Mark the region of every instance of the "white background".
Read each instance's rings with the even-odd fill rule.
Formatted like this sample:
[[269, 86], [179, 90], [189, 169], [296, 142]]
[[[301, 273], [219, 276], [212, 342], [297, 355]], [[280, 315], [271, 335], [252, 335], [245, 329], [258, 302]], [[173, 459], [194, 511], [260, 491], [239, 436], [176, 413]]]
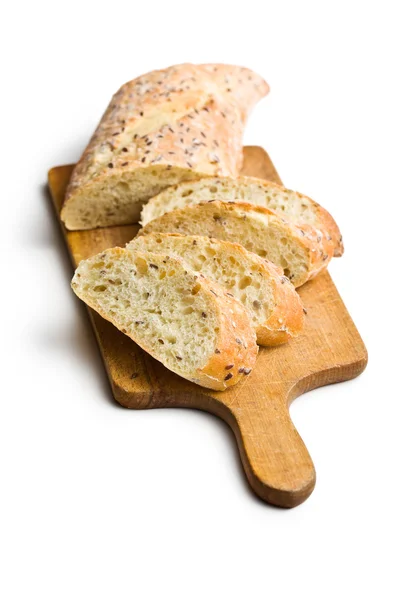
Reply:
[[[399, 598], [398, 564], [399, 514], [399, 311], [398, 280], [400, 123], [398, 2], [359, 2], [173, 2], [45, 2], [9, 2], [2, 15], [1, 137], [2, 359], [0, 438], [1, 568], [0, 588], [2, 599], [171, 599], [302, 598], [314, 599]], [[308, 393], [292, 404], [291, 415], [314, 460], [318, 476], [316, 490], [304, 504], [290, 511], [265, 506], [250, 493], [243, 477], [232, 434], [217, 418], [190, 410], [127, 411], [114, 404], [84, 308], [69, 290], [71, 270], [44, 188], [48, 167], [76, 161], [114, 91], [124, 82], [147, 71], [185, 61], [238, 63], [253, 68], [268, 80], [272, 92], [253, 112], [244, 141], [266, 147], [286, 185], [310, 195], [331, 211], [342, 228], [347, 251], [342, 259], [333, 261], [331, 272], [369, 350], [369, 367], [357, 380]]]

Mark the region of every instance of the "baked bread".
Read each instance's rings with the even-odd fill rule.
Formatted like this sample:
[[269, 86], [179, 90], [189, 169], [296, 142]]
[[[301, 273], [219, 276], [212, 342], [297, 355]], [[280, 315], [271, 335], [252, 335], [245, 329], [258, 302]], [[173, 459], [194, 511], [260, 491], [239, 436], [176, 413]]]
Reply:
[[138, 221], [143, 203], [167, 187], [181, 181], [207, 176], [238, 176], [242, 162], [242, 136], [247, 115], [255, 103], [268, 92], [268, 86], [263, 79], [248, 69], [225, 65], [202, 65], [182, 64], [163, 70], [151, 72], [125, 84], [113, 97], [92, 138], [72, 174], [61, 213], [61, 217], [67, 228], [73, 230], [134, 223]]
[[249, 374], [254, 366], [258, 349], [253, 328], [246, 310], [240, 303], [230, 296], [217, 284], [194, 272], [180, 258], [144, 252], [134, 252], [119, 248], [112, 248], [80, 263], [72, 280], [72, 289], [88, 305], [109, 321], [165, 366], [179, 375], [202, 386], [217, 390], [224, 390]]
[[154, 233], [137, 237], [125, 247], [134, 252], [151, 252], [179, 256], [195, 271], [200, 272], [209, 279], [218, 283], [244, 305], [250, 315], [252, 324], [256, 331], [258, 345], [273, 346], [287, 342], [291, 337], [297, 336], [303, 325], [303, 308], [300, 299], [293, 286], [280, 268], [255, 254], [248, 251], [240, 244], [199, 236], [162, 233]]
[[239, 243], [247, 249], [283, 268], [284, 273], [297, 288], [326, 268], [333, 254], [334, 245], [330, 235], [306, 224], [299, 226], [280, 217], [273, 211], [247, 203], [213, 201], [191, 205], [167, 213], [151, 221], [138, 234], [143, 235], [153, 232], [176, 233], [195, 235], [205, 235], [215, 238]]
[[205, 178], [195, 181], [187, 181], [168, 188], [153, 198], [143, 207], [141, 215], [141, 225], [146, 225], [149, 221], [177, 208], [182, 208], [188, 205], [212, 200], [233, 201], [243, 201], [273, 210], [285, 218], [298, 224], [305, 223], [327, 232], [332, 238], [334, 245], [334, 256], [341, 256], [343, 252], [342, 237], [338, 227], [332, 216], [321, 206], [306, 196], [271, 182], [251, 177], [240, 176], [235, 179], [228, 177], [217, 177]]

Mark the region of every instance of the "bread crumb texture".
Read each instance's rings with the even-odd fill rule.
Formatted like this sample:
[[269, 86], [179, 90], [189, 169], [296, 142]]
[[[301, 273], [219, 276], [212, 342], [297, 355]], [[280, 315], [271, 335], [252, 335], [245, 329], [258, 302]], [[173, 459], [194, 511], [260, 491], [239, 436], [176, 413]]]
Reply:
[[303, 223], [326, 231], [332, 239], [335, 256], [341, 256], [343, 252], [342, 236], [334, 219], [323, 207], [308, 197], [279, 185], [271, 182], [249, 177], [240, 176], [235, 179], [228, 177], [212, 177], [184, 182], [170, 187], [151, 199], [143, 208], [141, 215], [141, 223], [144, 227], [150, 221], [170, 211], [190, 205], [213, 200], [221, 200], [227, 202], [246, 202], [272, 210], [282, 217], [299, 225]]
[[255, 363], [258, 349], [250, 318], [243, 306], [216, 283], [195, 272], [182, 260], [174, 256], [113, 248], [80, 263], [72, 280], [72, 288], [81, 299], [168, 368], [181, 376], [202, 386], [217, 390], [223, 390], [249, 375]]
[[153, 232], [170, 232], [191, 235], [205, 235], [215, 238], [239, 243], [248, 250], [274, 263], [283, 269], [283, 273], [297, 288], [326, 268], [334, 252], [334, 244], [330, 234], [307, 224], [298, 225], [288, 221], [269, 209], [242, 202], [229, 203], [216, 200], [209, 202], [191, 205], [176, 209], [150, 221], [138, 234], [144, 235]]
[[301, 301], [294, 287], [283, 273], [282, 269], [253, 253], [249, 252], [239, 244], [201, 236], [163, 233], [155, 233], [136, 237], [126, 248], [133, 251], [147, 251], [157, 253], [170, 254], [180, 257], [195, 271], [218, 283], [230, 294], [243, 304], [250, 316], [251, 322], [257, 333], [257, 342], [261, 345], [276, 345], [287, 342], [290, 338], [298, 335], [302, 328], [304, 315]]

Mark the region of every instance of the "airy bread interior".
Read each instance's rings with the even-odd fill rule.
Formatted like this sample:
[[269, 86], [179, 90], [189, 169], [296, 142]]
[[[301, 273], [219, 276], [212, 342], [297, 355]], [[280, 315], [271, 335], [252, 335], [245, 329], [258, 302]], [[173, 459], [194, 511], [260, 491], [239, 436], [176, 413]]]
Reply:
[[143, 203], [162, 190], [179, 182], [194, 178], [194, 172], [188, 169], [155, 165], [151, 168], [136, 169], [132, 171], [126, 170], [105, 179], [101, 178], [96, 182], [92, 182], [89, 188], [84, 186], [74, 194], [62, 209], [61, 216], [68, 230], [81, 230], [100, 227], [129, 224], [138, 222]]
[[145, 234], [152, 232], [166, 232], [196, 235], [205, 235], [215, 238], [239, 243], [248, 250], [266, 258], [282, 268], [285, 274], [296, 288], [308, 280], [310, 259], [308, 248], [295, 236], [291, 232], [291, 228], [286, 226], [279, 217], [266, 211], [262, 213], [252, 210], [247, 203], [245, 209], [239, 204], [230, 205], [222, 202], [211, 202], [200, 204], [192, 205], [166, 213], [158, 218], [151, 221], [139, 232]]
[[173, 371], [186, 378], [192, 377], [196, 370], [204, 367], [210, 355], [214, 352], [218, 331], [219, 317], [213, 297], [192, 272], [187, 270], [179, 259], [157, 254], [127, 252], [119, 248], [115, 248], [80, 263], [72, 282], [75, 293], [89, 305], [133, 339], [153, 356]]
[[152, 220], [170, 211], [190, 205], [213, 200], [246, 202], [273, 210], [282, 216], [298, 224], [306, 223], [318, 228], [328, 229], [337, 244], [335, 255], [339, 257], [343, 252], [340, 232], [334, 220], [329, 213], [318, 204], [306, 196], [271, 182], [249, 177], [242, 176], [235, 179], [228, 177], [212, 177], [195, 179], [177, 184], [166, 189], [156, 196], [152, 198], [143, 207], [140, 219], [143, 226]]
[[[283, 275], [283, 271], [237, 244], [201, 236], [188, 236], [176, 234], [155, 233], [136, 237], [126, 248], [135, 251], [145, 251], [166, 254], [174, 254], [183, 258], [192, 269], [203, 273], [207, 278], [216, 281], [244, 305], [249, 313], [253, 325], [257, 332], [257, 342], [266, 345], [275, 345], [278, 338], [282, 342], [287, 341], [291, 335], [295, 335], [290, 318], [294, 312], [297, 325], [302, 323], [302, 308], [301, 303], [294, 289]], [[267, 322], [279, 304], [287, 302], [287, 295], [281, 298], [277, 292], [281, 290], [282, 282], [291, 287], [292, 311], [288, 314], [283, 307], [281, 322], [273, 325]], [[277, 337], [277, 330], [288, 334]]]

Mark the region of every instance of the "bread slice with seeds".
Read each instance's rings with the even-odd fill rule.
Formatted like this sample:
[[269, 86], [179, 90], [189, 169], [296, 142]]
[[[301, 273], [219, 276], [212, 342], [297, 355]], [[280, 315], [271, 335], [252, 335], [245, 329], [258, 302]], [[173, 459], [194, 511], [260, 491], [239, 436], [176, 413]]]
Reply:
[[125, 84], [113, 97], [92, 138], [72, 174], [60, 216], [68, 229], [73, 230], [137, 223], [143, 203], [167, 187], [184, 180], [216, 175], [237, 177], [242, 164], [242, 137], [247, 115], [252, 108], [268, 91], [268, 86], [262, 78], [248, 69], [226, 65], [201, 65], [184, 64], [151, 72]]
[[114, 325], [170, 370], [185, 378], [202, 386], [217, 390], [223, 390], [249, 375], [254, 365], [258, 349], [248, 313], [240, 303], [228, 294], [217, 284], [194, 272], [180, 258], [146, 252], [135, 252], [119, 248], [113, 248], [80, 263], [72, 280], [72, 289], [85, 303]]
[[203, 235], [223, 240], [240, 243], [248, 250], [266, 258], [282, 268], [295, 287], [300, 286], [326, 268], [333, 254], [334, 248], [333, 242], [329, 235], [306, 224], [299, 226], [287, 221], [270, 210], [247, 203], [227, 203], [218, 201], [190, 205], [167, 213], [151, 221], [138, 234], [144, 235], [152, 232]]
[[299, 225], [305, 223], [327, 232], [331, 236], [334, 246], [334, 256], [341, 256], [343, 252], [342, 237], [338, 227], [332, 216], [320, 205], [306, 196], [271, 182], [251, 177], [240, 176], [236, 178], [224, 177], [217, 177], [203, 178], [196, 181], [187, 181], [168, 188], [153, 198], [143, 207], [141, 215], [141, 224], [144, 226], [153, 219], [158, 217], [167, 212], [193, 204], [213, 200], [246, 202], [273, 210], [287, 219]]
[[249, 312], [252, 324], [256, 331], [258, 345], [273, 346], [287, 342], [290, 338], [298, 335], [303, 325], [303, 307], [297, 292], [279, 267], [253, 253], [249, 252], [240, 244], [199, 236], [162, 233], [154, 233], [137, 237], [127, 245], [127, 249], [136, 252], [151, 252], [179, 256], [195, 271], [200, 272], [209, 279], [215, 281], [242, 303]]

